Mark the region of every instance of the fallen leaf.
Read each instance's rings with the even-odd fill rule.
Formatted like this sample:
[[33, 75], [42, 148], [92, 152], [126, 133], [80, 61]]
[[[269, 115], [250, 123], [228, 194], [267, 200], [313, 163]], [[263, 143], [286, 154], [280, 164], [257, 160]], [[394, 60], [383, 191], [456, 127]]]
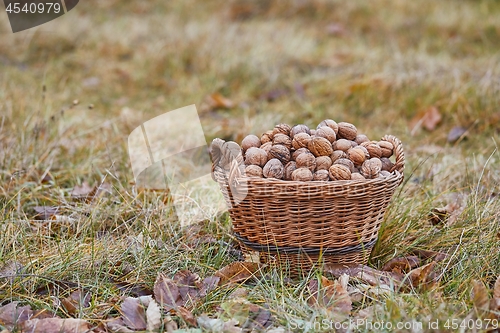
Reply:
[[473, 303], [475, 308], [479, 313], [483, 313], [489, 309], [489, 304], [490, 302], [487, 288], [486, 288], [482, 282], [476, 280], [472, 281], [473, 287], [471, 295], [471, 299]]
[[441, 121], [442, 117], [437, 107], [435, 105], [421, 111], [414, 117], [410, 123], [410, 127], [412, 128], [411, 133], [413, 136], [422, 126], [429, 131], [433, 131]]
[[405, 281], [410, 281], [412, 287], [416, 288], [420, 288], [423, 290], [429, 290], [437, 284], [437, 275], [434, 270], [437, 262], [433, 261], [425, 265], [412, 270], [407, 275]]
[[28, 320], [22, 323], [22, 332], [33, 333], [45, 333], [49, 332], [68, 333], [84, 333], [88, 332], [91, 328], [90, 324], [86, 321], [81, 319], [68, 318], [70, 319], [54, 318], [47, 318], [43, 319], [34, 319]]
[[124, 324], [128, 327], [134, 330], [145, 330], [147, 326], [146, 317], [146, 313], [144, 304], [142, 304], [138, 298], [128, 297], [127, 296], [121, 305], [121, 313], [123, 320]]
[[406, 273], [420, 265], [421, 261], [417, 256], [410, 256], [406, 257], [400, 257], [394, 258], [390, 260], [382, 267], [382, 271], [391, 271], [399, 273]]
[[71, 196], [73, 199], [87, 202], [91, 202], [95, 198], [100, 196], [106, 193], [111, 193], [111, 184], [104, 182], [97, 185], [97, 184], [91, 187], [90, 186], [87, 181], [84, 181], [81, 186], [77, 185], [74, 187], [71, 193]]
[[214, 93], [212, 94], [207, 96], [206, 98], [206, 102], [210, 108], [211, 110], [218, 109], [230, 109], [234, 107], [235, 103], [229, 99], [225, 97], [219, 93]]
[[267, 307], [267, 305], [263, 308], [259, 306], [257, 311], [251, 311], [251, 316], [243, 326], [243, 328], [249, 330], [253, 331], [258, 330], [256, 331], [261, 331], [271, 326], [274, 320], [271, 312]]
[[464, 210], [464, 207], [457, 203], [452, 203], [446, 204], [446, 206], [438, 208], [433, 208], [429, 216], [429, 220], [432, 225], [436, 226], [444, 224], [453, 225], [457, 221]]
[[257, 272], [261, 269], [261, 265], [259, 263], [247, 262], [234, 262], [222, 268], [214, 274], [220, 278], [219, 286], [231, 284], [243, 283], [255, 276]]
[[167, 307], [167, 310], [180, 306], [183, 302], [182, 298], [180, 295], [179, 290], [175, 282], [171, 279], [160, 273], [157, 278], [154, 285], [154, 296], [156, 301], [161, 305]]
[[308, 302], [311, 305], [315, 305], [327, 308], [330, 311], [334, 313], [339, 313], [343, 315], [348, 315], [352, 309], [352, 302], [347, 291], [339, 281], [332, 281], [327, 278], [322, 276], [320, 281], [313, 279], [309, 282], [309, 288], [311, 295], [311, 297]]
[[454, 143], [463, 137], [466, 137], [467, 129], [467, 128], [459, 126], [456, 126], [452, 128], [448, 134], [447, 139], [448, 142], [450, 143]]
[[106, 325], [108, 329], [112, 332], [128, 333], [132, 333], [136, 331], [130, 329], [125, 325], [124, 321], [121, 317], [119, 318], [115, 318], [111, 320], [106, 322]]
[[66, 310], [70, 315], [75, 316], [79, 314], [82, 309], [89, 307], [91, 298], [91, 294], [82, 290], [77, 290], [73, 292], [68, 296], [60, 301]]
[[60, 211], [59, 207], [43, 206], [36, 206], [32, 208], [36, 213], [33, 217], [34, 219], [39, 220], [50, 220]]
[[199, 295], [199, 288], [202, 285], [200, 277], [196, 274], [193, 273], [188, 270], [180, 270], [174, 277], [174, 281], [176, 282], [179, 292], [179, 294], [186, 305], [190, 300], [191, 302], [197, 299]]
[[220, 280], [220, 277], [216, 276], [210, 276], [202, 280], [201, 287], [199, 293], [199, 297], [204, 297], [210, 292], [216, 289], [219, 284]]
[[192, 326], [197, 326], [196, 323], [197, 323], [196, 319], [192, 313], [192, 312], [185, 308], [181, 306], [180, 306], [175, 309], [175, 310], [178, 315], [188, 324]]
[[385, 285], [391, 286], [392, 285], [399, 285], [403, 280], [401, 275], [393, 272], [380, 271], [372, 268], [365, 265], [357, 264], [325, 264], [324, 267], [324, 272], [332, 275], [338, 278], [344, 274], [346, 274], [352, 278], [356, 278], [372, 286]]
[[413, 251], [412, 249], [412, 254], [416, 255], [423, 260], [431, 259], [436, 262], [440, 262], [448, 258], [448, 254], [446, 253], [435, 251], [430, 250], [414, 249]]
[[16, 326], [21, 324], [27, 320], [32, 317], [33, 313], [30, 306], [18, 306], [20, 302], [12, 302], [4, 306], [0, 307], [0, 324], [7, 327], [7, 328], [11, 329]]
[[205, 315], [197, 317], [197, 322], [199, 325], [201, 327], [212, 332], [231, 333], [242, 333], [243, 331], [241, 328], [237, 327], [238, 323], [236, 320], [232, 319], [225, 323], [222, 319], [212, 319]]
[[149, 304], [146, 313], [146, 319], [147, 325], [146, 329], [149, 331], [153, 331], [158, 330], [161, 326], [162, 321], [161, 314], [161, 310], [158, 304], [155, 300], [152, 299]]

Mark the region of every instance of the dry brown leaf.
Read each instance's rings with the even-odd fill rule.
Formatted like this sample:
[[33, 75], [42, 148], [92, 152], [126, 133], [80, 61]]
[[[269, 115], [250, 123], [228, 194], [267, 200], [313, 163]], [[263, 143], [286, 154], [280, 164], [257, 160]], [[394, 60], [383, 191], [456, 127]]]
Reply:
[[146, 313], [147, 328], [145, 328], [149, 331], [153, 331], [158, 330], [161, 326], [162, 319], [161, 316], [161, 310], [158, 304], [155, 300], [152, 299], [149, 304]]
[[190, 301], [192, 302], [198, 298], [199, 294], [199, 289], [201, 288], [202, 284], [200, 277], [196, 274], [193, 273], [188, 270], [181, 270], [174, 276], [174, 280], [176, 283], [181, 297], [185, 304]]
[[154, 296], [156, 301], [167, 309], [171, 309], [183, 304], [183, 301], [176, 283], [171, 279], [167, 277], [162, 273], [160, 273], [157, 278], [154, 285]]
[[87, 202], [91, 202], [95, 197], [99, 197], [105, 193], [111, 193], [111, 185], [105, 182], [95, 185], [91, 187], [90, 186], [87, 181], [84, 181], [81, 186], [77, 185], [74, 187], [71, 193], [71, 197], [76, 200], [79, 200]]
[[202, 281], [199, 293], [199, 297], [204, 297], [211, 291], [216, 289], [220, 281], [220, 277], [216, 276], [209, 276]]
[[471, 295], [471, 299], [474, 305], [475, 309], [479, 312], [483, 312], [488, 310], [490, 301], [489, 298], [488, 290], [487, 289], [482, 282], [475, 280], [471, 283], [473, 283], [473, 287]]
[[214, 93], [208, 96], [207, 95], [206, 101], [211, 110], [218, 109], [230, 109], [234, 107], [235, 103], [229, 99], [225, 97], [219, 93]]
[[45, 333], [49, 332], [68, 333], [82, 333], [87, 332], [91, 329], [91, 325], [87, 321], [80, 319], [68, 318], [70, 319], [54, 318], [48, 318], [44, 319], [34, 319], [28, 320], [22, 323], [22, 332], [27, 333]]
[[32, 317], [33, 312], [29, 306], [18, 306], [20, 302], [12, 302], [4, 306], [0, 307], [0, 324], [7, 327], [11, 329], [16, 326], [21, 324], [25, 321]]
[[43, 206], [36, 206], [32, 208], [36, 213], [33, 217], [34, 219], [39, 220], [50, 220], [54, 218], [57, 213], [58, 215], [59, 209], [60, 211], [59, 207]]
[[311, 297], [308, 302], [311, 305], [318, 305], [327, 308], [330, 312], [339, 313], [344, 315], [348, 315], [352, 309], [352, 301], [347, 291], [339, 281], [332, 281], [322, 275], [320, 284], [317, 279], [314, 279], [309, 282], [309, 288], [311, 295]]
[[192, 312], [185, 308], [181, 306], [180, 306], [175, 309], [175, 310], [178, 315], [188, 324], [194, 327], [194, 326], [198, 326], [195, 324], [197, 323], [196, 319], [192, 313]]
[[417, 256], [423, 260], [431, 259], [436, 262], [440, 262], [448, 258], [448, 254], [446, 253], [435, 251], [429, 250], [415, 249], [411, 251], [413, 252], [412, 253]]
[[437, 107], [435, 106], [431, 106], [426, 109], [421, 111], [414, 117], [410, 123], [410, 127], [412, 128], [412, 134], [416, 133], [423, 126], [426, 130], [431, 131], [435, 130], [437, 126], [441, 121], [442, 117]]
[[436, 262], [433, 261], [425, 265], [417, 268], [409, 272], [405, 281], [409, 281], [412, 287], [416, 288], [420, 288], [423, 290], [429, 290], [437, 284], [437, 279], [438, 277], [435, 271]]
[[454, 143], [460, 139], [461, 137], [465, 137], [467, 132], [467, 128], [460, 126], [456, 126], [452, 128], [448, 134], [447, 139], [448, 142], [450, 143]]
[[68, 313], [73, 316], [79, 314], [82, 309], [89, 307], [91, 298], [91, 294], [82, 290], [77, 290], [73, 292], [68, 296], [60, 301]]
[[121, 314], [125, 325], [134, 330], [145, 330], [147, 326], [145, 306], [142, 303], [139, 298], [127, 297], [123, 302], [121, 306]]
[[409, 256], [405, 257], [400, 257], [394, 258], [389, 261], [383, 266], [382, 271], [392, 271], [398, 273], [406, 273], [415, 268], [419, 266], [421, 262], [419, 258], [416, 256]]
[[256, 275], [257, 272], [261, 269], [261, 265], [259, 263], [247, 262], [234, 262], [224, 267], [215, 273], [215, 276], [220, 278], [219, 286], [230, 284], [244, 283], [245, 282]]
[[121, 317], [119, 318], [115, 318], [111, 320], [106, 323], [107, 328], [112, 332], [131, 333], [135, 332], [135, 331], [130, 329], [125, 325], [124, 321]]

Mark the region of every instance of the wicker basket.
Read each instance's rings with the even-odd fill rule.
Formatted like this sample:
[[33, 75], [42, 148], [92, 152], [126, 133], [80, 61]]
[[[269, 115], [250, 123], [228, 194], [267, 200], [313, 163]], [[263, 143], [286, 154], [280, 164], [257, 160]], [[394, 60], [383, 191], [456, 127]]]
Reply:
[[377, 238], [379, 229], [387, 207], [397, 186], [402, 183], [405, 160], [401, 141], [394, 136], [386, 135], [381, 139], [393, 143], [395, 155], [395, 163], [390, 177], [358, 181], [319, 181], [304, 182], [245, 177], [243, 159], [240, 148], [236, 143], [215, 139], [212, 144], [211, 151], [213, 165], [211, 174], [220, 187], [229, 209], [235, 235], [245, 253], [258, 251], [262, 262], [278, 264], [287, 267], [294, 273], [309, 271], [312, 267], [326, 263], [366, 263]]

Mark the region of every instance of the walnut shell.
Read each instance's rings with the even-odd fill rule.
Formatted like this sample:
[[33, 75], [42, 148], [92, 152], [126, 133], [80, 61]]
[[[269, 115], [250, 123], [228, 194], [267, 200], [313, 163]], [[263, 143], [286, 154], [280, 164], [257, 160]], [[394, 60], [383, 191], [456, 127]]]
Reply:
[[313, 179], [313, 175], [311, 171], [307, 168], [299, 168], [292, 172], [292, 180], [297, 181], [310, 181]]
[[269, 153], [269, 151], [272, 146], [272, 142], [267, 142], [265, 143], [260, 146], [260, 150], [261, 149], [265, 150], [268, 155]]
[[357, 128], [352, 124], [345, 122], [341, 122], [339, 123], [338, 124], [338, 133], [337, 133], [340, 138], [343, 138], [349, 140], [355, 140], [355, 139], [357, 135]]
[[381, 149], [381, 157], [385, 157], [388, 158], [392, 156], [394, 147], [393, 148], [393, 144], [387, 141], [380, 141], [379, 140], [378, 145]]
[[365, 153], [362, 149], [358, 147], [356, 147], [349, 149], [347, 152], [347, 158], [353, 162], [355, 166], [359, 166], [362, 165], [366, 158]]
[[351, 172], [348, 167], [344, 166], [346, 165], [335, 164], [329, 168], [329, 176], [331, 180], [350, 180], [351, 178]]
[[261, 142], [259, 138], [255, 135], [248, 135], [242, 140], [241, 147], [243, 150], [243, 152], [246, 152], [247, 149], [251, 147], [255, 147], [258, 148], [261, 146]]
[[333, 165], [338, 164], [344, 165], [344, 166], [348, 167], [351, 172], [355, 172], [356, 169], [353, 162], [350, 160], [346, 158], [340, 158], [335, 161]]
[[282, 179], [284, 175], [284, 167], [280, 160], [273, 158], [266, 163], [263, 169], [263, 173], [264, 177], [269, 178], [271, 178]]
[[311, 153], [317, 157], [320, 156], [330, 156], [333, 152], [332, 146], [330, 142], [326, 139], [322, 137], [313, 137], [309, 143], [308, 148], [311, 152]]
[[315, 170], [316, 166], [316, 159], [313, 154], [309, 153], [304, 153], [299, 155], [296, 159], [296, 164], [297, 168], [301, 168], [303, 167], [308, 168], [312, 172]]
[[365, 180], [366, 178], [362, 175], [361, 174], [356, 172], [357, 173], [352, 173], [351, 176], [351, 180]]
[[276, 136], [276, 134], [284, 134], [288, 136], [290, 135], [290, 132], [291, 128], [288, 124], [282, 123], [277, 125], [276, 125], [274, 129], [273, 130], [273, 136]]
[[284, 179], [287, 180], [292, 180], [292, 173], [297, 169], [296, 162], [294, 161], [289, 161], [285, 166], [284, 175]]
[[261, 137], [260, 140], [262, 144], [264, 144], [268, 142], [272, 142], [273, 138], [273, 132], [272, 130], [268, 130], [270, 131], [266, 131]]
[[316, 130], [312, 129], [310, 129], [310, 133], [312, 133], [309, 135], [314, 136], [316, 135]]
[[288, 163], [290, 159], [290, 152], [288, 148], [282, 145], [273, 145], [270, 149], [268, 153], [269, 160], [270, 159], [276, 158], [279, 160], [284, 164]]
[[329, 127], [325, 126], [324, 126], [317, 129], [315, 135], [319, 137], [322, 137], [326, 139], [331, 143], [333, 143], [336, 139], [336, 135], [333, 129]]
[[386, 178], [392, 176], [392, 174], [390, 172], [383, 170], [382, 169], [378, 175], [379, 178]]
[[295, 161], [298, 156], [303, 153], [310, 153], [310, 151], [306, 148], [300, 148], [296, 150], [292, 153], [291, 160]]
[[354, 140], [358, 145], [362, 145], [360, 144], [364, 142], [368, 142], [370, 141], [369, 139], [366, 135], [362, 134], [358, 134]]
[[393, 168], [394, 164], [390, 159], [386, 157], [381, 157], [383, 158], [380, 158], [382, 165], [381, 170], [386, 171], [387, 171], [391, 172], [392, 168]]
[[295, 125], [295, 126], [291, 128], [290, 133], [290, 137], [293, 139], [296, 134], [301, 133], [306, 133], [310, 135], [311, 134], [310, 130], [306, 125], [300, 124], [299, 125]]
[[310, 141], [311, 141], [311, 137], [309, 134], [305, 133], [297, 133], [294, 137], [292, 141], [292, 145], [294, 149], [307, 148]]
[[327, 170], [317, 170], [313, 175], [313, 181], [328, 181], [329, 179], [329, 171]]
[[369, 152], [368, 151], [364, 146], [360, 145], [357, 145], [359, 146], [355, 146], [360, 149], [364, 152], [365, 156], [365, 160], [370, 158]]
[[249, 177], [263, 178], [263, 170], [260, 166], [256, 165], [248, 165], [245, 169], [245, 174], [248, 178]]
[[317, 127], [318, 130], [321, 127], [325, 126], [329, 127], [334, 130], [334, 131], [337, 136], [338, 132], [338, 125], [335, 121], [330, 119], [325, 119], [327, 120], [323, 120]]
[[345, 152], [341, 150], [334, 150], [330, 157], [333, 163], [335, 163], [335, 161], [341, 158], [347, 158], [347, 156]]
[[370, 179], [377, 177], [380, 171], [381, 171], [382, 163], [379, 158], [372, 158], [366, 161], [365, 161], [361, 167], [361, 173], [365, 178]]
[[328, 156], [320, 156], [316, 158], [316, 171], [321, 170], [328, 170], [331, 166], [333, 163], [330, 157]]
[[376, 142], [371, 141], [369, 142], [365, 142], [360, 145], [364, 147], [367, 149], [367, 150], [371, 158], [380, 158], [382, 153], [382, 150]]
[[352, 149], [353, 148], [358, 146], [358, 144], [354, 141], [350, 141]]
[[267, 163], [268, 159], [268, 155], [264, 149], [254, 147], [250, 147], [246, 152], [245, 155], [245, 159], [244, 161], [246, 165], [257, 165], [261, 167], [262, 167]]
[[292, 146], [292, 139], [288, 136], [284, 134], [280, 133], [278, 133], [274, 135], [273, 140], [273, 145], [282, 145], [288, 148], [289, 150]]
[[334, 150], [340, 150], [346, 152], [351, 148], [352, 148], [351, 142], [349, 140], [345, 139], [338, 139], [338, 140], [334, 142], [333, 147]]

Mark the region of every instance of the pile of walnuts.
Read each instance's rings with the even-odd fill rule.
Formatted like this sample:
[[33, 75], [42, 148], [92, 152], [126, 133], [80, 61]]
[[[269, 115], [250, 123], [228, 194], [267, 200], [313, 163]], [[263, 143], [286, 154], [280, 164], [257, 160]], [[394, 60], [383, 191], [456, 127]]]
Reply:
[[366, 135], [358, 133], [357, 129], [354, 125], [344, 122], [337, 123], [330, 118], [321, 122], [314, 131], [301, 124], [292, 127], [286, 124], [277, 124], [275, 128], [264, 133], [260, 138], [255, 135], [249, 135], [244, 138], [241, 145], [244, 156], [245, 172], [247, 177], [270, 178], [299, 181], [360, 180], [389, 176], [394, 165], [390, 158], [393, 154], [393, 145], [387, 141], [370, 141]]

